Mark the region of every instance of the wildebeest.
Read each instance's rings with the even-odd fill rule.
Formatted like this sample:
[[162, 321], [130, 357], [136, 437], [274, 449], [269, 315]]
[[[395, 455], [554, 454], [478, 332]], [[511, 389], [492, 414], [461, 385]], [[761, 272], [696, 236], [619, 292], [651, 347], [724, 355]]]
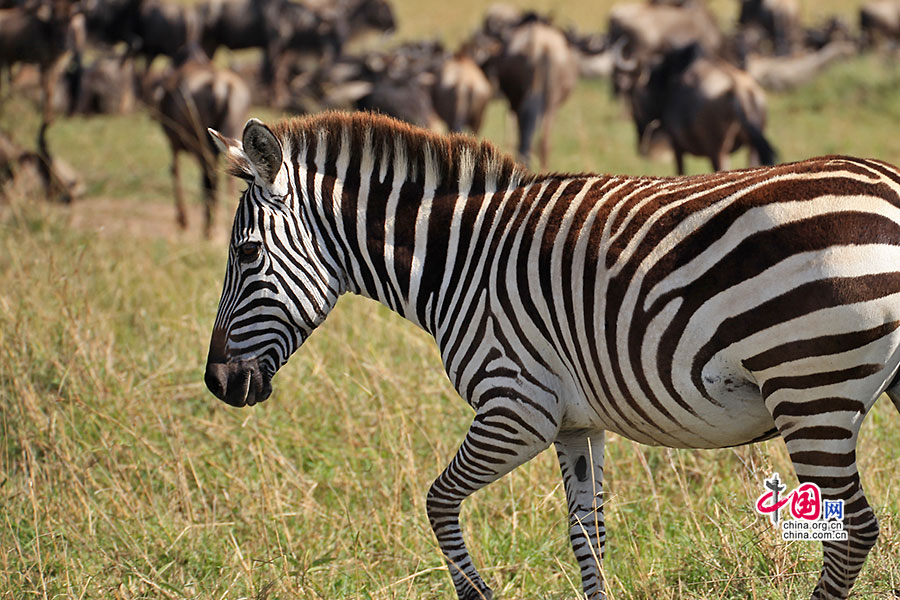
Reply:
[[328, 65], [343, 53], [345, 45], [353, 38], [369, 30], [384, 32], [392, 31], [395, 26], [393, 12], [386, 0], [342, 0], [317, 6], [312, 3], [308, 5], [283, 0], [280, 4], [269, 3], [265, 10], [268, 41], [266, 53], [272, 62], [275, 105], [281, 105], [284, 100], [284, 85], [292, 56], [305, 53], [312, 55], [320, 65]]
[[580, 75], [585, 78], [608, 78], [613, 74], [615, 53], [610, 43], [608, 35], [599, 33], [581, 34], [569, 28], [566, 33], [569, 44], [578, 57]]
[[199, 19], [195, 8], [163, 0], [141, 0], [135, 34], [137, 39], [133, 52], [143, 55], [146, 59], [148, 69], [154, 58], [160, 55], [174, 57], [182, 48], [199, 43], [200, 35]]
[[53, 198], [68, 203], [85, 192], [83, 182], [72, 167], [64, 161], [50, 155], [46, 140], [47, 124], [41, 124], [37, 138], [37, 147], [35, 151], [27, 150], [12, 139], [7, 133], [0, 131], [0, 197], [5, 196], [10, 188], [23, 192], [31, 193], [36, 191], [34, 187], [39, 187], [47, 198]]
[[395, 27], [394, 15], [387, 0], [339, 0], [334, 3], [293, 2], [289, 0], [209, 0], [198, 8], [201, 24], [200, 41], [206, 53], [212, 57], [219, 45], [234, 49], [261, 48], [264, 54], [262, 73], [263, 82], [272, 87], [276, 105], [285, 102], [285, 82], [290, 66], [291, 57], [299, 53], [311, 53], [321, 62], [329, 63], [342, 54], [345, 44], [358, 35], [368, 30], [387, 32]]
[[[333, 63], [320, 68], [305, 87], [324, 107], [362, 110], [381, 113], [419, 126], [430, 127], [436, 124], [437, 117], [432, 102], [432, 87], [446, 57], [443, 47], [439, 42], [425, 40], [402, 44], [387, 51], [374, 51], [359, 55], [345, 55]], [[316, 111], [317, 107], [309, 107], [309, 111]]]
[[862, 6], [859, 13], [862, 42], [864, 46], [871, 46], [881, 43], [886, 43], [894, 47], [900, 42], [900, 0], [871, 0]]
[[846, 42], [856, 44], [860, 41], [852, 31], [849, 22], [844, 18], [840, 16], [831, 16], [823, 21], [821, 24], [805, 28], [803, 35], [803, 45], [806, 49], [819, 50], [832, 43], [837, 42]]
[[217, 151], [207, 135], [207, 128], [224, 129], [236, 134], [240, 129], [250, 105], [250, 92], [245, 83], [233, 72], [214, 66], [198, 48], [192, 48], [177, 67], [163, 80], [158, 106], [157, 117], [169, 142], [172, 153], [172, 173], [178, 225], [183, 228], [187, 227], [187, 215], [181, 187], [178, 161], [179, 153], [183, 151], [194, 156], [200, 164], [203, 182], [205, 210], [204, 235], [210, 237], [216, 202], [217, 188]]
[[742, 26], [756, 26], [762, 29], [771, 41], [775, 53], [779, 55], [790, 55], [799, 41], [800, 30], [799, 15], [799, 5], [796, 0], [741, 0], [741, 5], [738, 22]]
[[465, 49], [461, 49], [455, 55], [444, 62], [438, 74], [432, 90], [432, 99], [435, 111], [446, 124], [451, 132], [459, 132], [467, 128], [476, 134], [480, 129], [484, 112], [495, 91], [491, 82]]
[[206, 54], [212, 57], [220, 45], [232, 49], [265, 48], [267, 40], [263, 7], [274, 0], [210, 0], [198, 5], [198, 15], [201, 22], [200, 42]]
[[656, 129], [665, 133], [675, 154], [677, 173], [684, 174], [683, 154], [687, 153], [709, 158], [715, 171], [727, 168], [728, 156], [742, 146], [750, 145], [750, 165], [772, 165], [776, 160], [776, 152], [763, 134], [766, 117], [766, 104], [764, 92], [748, 74], [720, 59], [707, 56], [697, 44], [668, 52], [655, 64], [643, 67], [630, 93], [631, 107], [638, 134], [639, 145], [643, 146]]
[[613, 60], [612, 68], [613, 90], [616, 95], [628, 95], [633, 80], [631, 72], [618, 70], [623, 58], [643, 64], [647, 64], [670, 50], [697, 44], [709, 55], [719, 55], [725, 46], [725, 38], [713, 16], [703, 4], [691, 2], [683, 6], [664, 3], [630, 3], [615, 5], [610, 12], [608, 30], [609, 43]]
[[482, 66], [508, 101], [511, 109], [516, 117], [518, 132], [517, 157], [525, 164], [529, 161], [532, 143], [535, 134], [540, 126], [539, 157], [542, 166], [546, 166], [549, 152], [549, 132], [556, 112], [572, 91], [579, 77], [579, 61], [565, 34], [559, 29], [533, 13], [528, 13], [518, 23], [501, 33], [497, 51], [487, 59]]
[[40, 74], [43, 122], [49, 124], [53, 118], [52, 101], [54, 94], [54, 88], [67, 54], [71, 52], [80, 52], [83, 38], [77, 28], [83, 26], [83, 22], [73, 18], [76, 8], [72, 0], [41, 0], [28, 6], [0, 9], [0, 71], [19, 63], [30, 63], [38, 66]]
[[128, 57], [110, 56], [100, 56], [87, 66], [77, 68], [66, 73], [65, 78], [67, 91], [65, 111], [71, 114], [91, 115], [98, 114], [122, 114], [130, 112], [135, 106], [137, 82], [133, 59]]
[[80, 5], [86, 19], [87, 33], [92, 42], [110, 46], [124, 41], [130, 48], [137, 43], [137, 35], [139, 14], [143, 0], [81, 0]]
[[624, 47], [629, 54], [647, 57], [676, 48], [680, 48], [692, 44], [699, 44], [707, 53], [716, 54], [722, 49], [724, 37], [715, 19], [703, 4], [690, 2], [682, 6], [665, 3], [630, 3], [615, 5], [610, 12], [608, 29], [610, 45]]

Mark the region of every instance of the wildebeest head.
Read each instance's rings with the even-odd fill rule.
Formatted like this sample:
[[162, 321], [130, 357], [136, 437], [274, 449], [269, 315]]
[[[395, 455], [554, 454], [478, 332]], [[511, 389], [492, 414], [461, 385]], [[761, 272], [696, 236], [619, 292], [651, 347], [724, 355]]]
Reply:
[[355, 6], [356, 15], [354, 15], [361, 23], [368, 27], [377, 31], [386, 32], [392, 32], [396, 27], [395, 16], [390, 4], [385, 0], [355, 0], [356, 8]]

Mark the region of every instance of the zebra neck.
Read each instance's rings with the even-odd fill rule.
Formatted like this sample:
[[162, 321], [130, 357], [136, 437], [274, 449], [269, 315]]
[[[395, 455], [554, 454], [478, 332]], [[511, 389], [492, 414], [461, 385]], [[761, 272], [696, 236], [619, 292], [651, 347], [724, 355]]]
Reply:
[[375, 299], [432, 333], [437, 329], [436, 305], [443, 298], [445, 282], [460, 274], [453, 271], [461, 243], [467, 247], [466, 232], [473, 228], [463, 215], [478, 213], [478, 206], [495, 192], [516, 188], [534, 177], [491, 146], [463, 136], [441, 137], [380, 116], [329, 114], [284, 123], [276, 132], [295, 159], [297, 180], [303, 190], [304, 204], [312, 206], [330, 264], [338, 269], [346, 290]]
[[401, 167], [383, 177], [367, 176], [367, 165], [362, 164], [363, 176], [359, 182], [344, 180], [335, 182], [335, 195], [340, 197], [340, 218], [333, 220], [337, 230], [338, 245], [342, 250], [342, 263], [348, 291], [376, 300], [434, 335], [440, 328], [448, 300], [469, 261], [466, 254], [474, 234], [475, 222], [483, 217], [484, 209], [493, 199], [499, 201], [509, 196], [515, 188], [497, 190], [495, 181], [483, 177], [463, 178], [442, 186], [428, 173], [418, 181], [406, 177]]

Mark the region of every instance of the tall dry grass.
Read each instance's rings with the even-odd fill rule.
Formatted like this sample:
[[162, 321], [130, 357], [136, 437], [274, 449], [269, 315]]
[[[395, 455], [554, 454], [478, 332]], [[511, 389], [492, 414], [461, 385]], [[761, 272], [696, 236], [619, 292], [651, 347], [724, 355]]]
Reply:
[[[472, 414], [446, 381], [433, 343], [421, 332], [372, 302], [344, 298], [328, 321], [276, 377], [274, 397], [254, 410], [234, 410], [213, 399], [202, 385], [202, 368], [224, 268], [224, 239], [235, 197], [223, 198], [219, 234], [213, 243], [173, 231], [167, 149], [157, 125], [142, 113], [125, 117], [61, 120], [51, 129], [51, 146], [85, 176], [89, 197], [69, 209], [47, 206], [35, 192], [7, 199], [0, 213], [0, 598], [214, 598], [449, 598], [454, 594], [424, 513], [424, 494], [464, 435]], [[605, 569], [610, 599], [806, 598], [819, 572], [817, 544], [783, 543], [751, 507], [769, 473], [791, 473], [782, 442], [722, 451], [680, 451], [644, 447], [612, 435], [608, 447], [605, 505], [609, 539]], [[578, 575], [568, 544], [564, 501], [555, 458], [549, 451], [466, 502], [462, 518], [475, 559], [501, 599], [566, 599], [577, 595]], [[871, 155], [900, 164], [900, 77], [894, 61], [871, 55], [838, 66], [826, 77], [789, 94], [771, 95], [769, 133], [786, 161], [831, 152]], [[672, 173], [672, 164], [646, 162], [635, 153], [633, 128], [603, 82], [583, 82], [558, 117], [551, 164], [555, 170]], [[900, 510], [896, 475], [900, 470], [900, 415], [882, 400], [865, 422], [858, 453], [865, 487], [881, 521], [882, 536], [856, 587], [857, 597], [891, 598], [900, 587]], [[440, 31], [452, 42], [474, 28], [483, 7], [466, 0], [450, 4], [397, 2], [403, 37]], [[0, 125], [27, 143], [37, 130], [34, 108], [15, 96], [3, 102]], [[587, 27], [602, 24], [608, 3], [538, 4]], [[503, 147], [512, 148], [512, 133], [501, 105], [491, 107], [485, 134]], [[198, 198], [195, 168], [184, 176]], [[709, 168], [700, 160], [689, 163], [694, 172]]]

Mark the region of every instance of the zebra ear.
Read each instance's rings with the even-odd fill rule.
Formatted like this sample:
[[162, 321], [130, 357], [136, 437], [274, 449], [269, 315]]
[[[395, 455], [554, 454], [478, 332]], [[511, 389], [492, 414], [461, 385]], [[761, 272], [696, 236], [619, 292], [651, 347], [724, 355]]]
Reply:
[[283, 157], [281, 145], [271, 130], [259, 120], [251, 118], [244, 127], [242, 138], [243, 151], [250, 161], [256, 172], [263, 181], [270, 185], [274, 183], [277, 174], [281, 168]]
[[225, 136], [211, 128], [207, 128], [218, 151], [224, 154], [227, 160], [227, 172], [231, 175], [250, 181], [254, 179], [256, 174], [239, 141], [235, 139]]

